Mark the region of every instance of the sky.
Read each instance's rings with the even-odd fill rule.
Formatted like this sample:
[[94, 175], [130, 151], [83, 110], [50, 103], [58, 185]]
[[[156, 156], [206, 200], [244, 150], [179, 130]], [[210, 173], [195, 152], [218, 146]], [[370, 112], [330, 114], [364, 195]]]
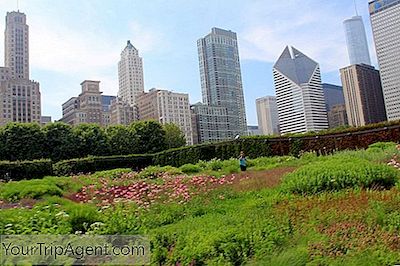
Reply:
[[[0, 29], [4, 31], [6, 12], [19, 10], [27, 15], [27, 22], [30, 28], [30, 75], [32, 79], [40, 82], [42, 97], [42, 115], [50, 115], [55, 121], [62, 117], [61, 105], [70, 98], [78, 95], [81, 91], [80, 83], [85, 80], [101, 80], [100, 88], [104, 95], [116, 95], [118, 91], [118, 61], [128, 39], [138, 49], [144, 64], [145, 90], [149, 90], [154, 87], [189, 93], [191, 103], [201, 102], [201, 92], [196, 41], [210, 32], [212, 27], [218, 27], [237, 32], [248, 125], [257, 125], [257, 119], [255, 103], [256, 98], [275, 94], [272, 73], [273, 65], [283, 51], [286, 45], [292, 45], [319, 63], [321, 68], [323, 82], [340, 85], [339, 69], [349, 64], [342, 21], [355, 15], [354, 0], [286, 0], [282, 1], [262, 0], [148, 0], [19, 0], [19, 7], [16, 0], [0, 0], [0, 13], [4, 18], [0, 20]], [[359, 14], [363, 16], [370, 45], [370, 53], [375, 66], [377, 63], [368, 12], [368, 0], [356, 0]], [[0, 34], [0, 66], [4, 65], [4, 37]]]

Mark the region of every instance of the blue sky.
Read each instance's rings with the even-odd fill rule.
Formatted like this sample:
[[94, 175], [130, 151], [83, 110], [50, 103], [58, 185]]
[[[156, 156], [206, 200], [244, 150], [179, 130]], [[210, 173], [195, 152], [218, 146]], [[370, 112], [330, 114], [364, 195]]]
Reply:
[[[252, 125], [257, 124], [255, 105], [255, 98], [275, 94], [272, 77], [272, 66], [286, 45], [292, 45], [320, 63], [323, 82], [340, 84], [339, 68], [348, 65], [348, 59], [342, 22], [355, 14], [353, 0], [322, 1], [318, 0], [287, 0], [283, 1], [261, 0], [168, 0], [20, 0], [19, 7], [20, 11], [26, 13], [30, 30], [30, 60], [31, 78], [40, 82], [42, 95], [42, 115], [50, 115], [55, 119], [61, 119], [61, 104], [70, 98], [80, 93], [80, 84], [84, 79], [100, 80], [102, 92], [116, 96], [118, 89], [117, 65], [120, 53], [129, 39], [138, 50], [144, 61], [145, 88], [160, 87], [190, 94], [190, 101], [194, 103], [201, 100], [201, 94], [196, 42], [201, 37], [209, 33], [211, 28], [215, 26], [235, 31], [238, 35], [248, 123]], [[359, 12], [364, 18], [373, 61], [376, 65], [376, 59], [368, 14], [368, 0], [357, 0]], [[17, 9], [17, 0], [0, 0], [0, 15], [4, 17], [6, 12]], [[0, 38], [0, 62], [4, 62], [4, 38]], [[0, 22], [1, 31], [5, 29], [4, 18]]]

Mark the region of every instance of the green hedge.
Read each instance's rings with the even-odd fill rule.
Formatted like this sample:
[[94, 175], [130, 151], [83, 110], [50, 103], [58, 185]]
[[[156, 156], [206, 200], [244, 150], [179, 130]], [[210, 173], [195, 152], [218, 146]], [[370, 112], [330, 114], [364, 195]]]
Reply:
[[41, 178], [45, 176], [49, 176], [53, 174], [52, 168], [52, 164], [51, 160], [38, 160], [34, 161], [16, 161], [12, 162], [4, 161], [0, 161], [0, 179], [7, 180], [14, 180], [16, 181], [24, 179], [34, 179]]
[[152, 155], [129, 155], [125, 156], [119, 156], [97, 157], [90, 157], [78, 159], [67, 160], [56, 163], [53, 166], [53, 171], [55, 175], [59, 176], [82, 173], [92, 173], [98, 171], [114, 169], [119, 168], [130, 168], [134, 170], [138, 170], [146, 167], [152, 164]]

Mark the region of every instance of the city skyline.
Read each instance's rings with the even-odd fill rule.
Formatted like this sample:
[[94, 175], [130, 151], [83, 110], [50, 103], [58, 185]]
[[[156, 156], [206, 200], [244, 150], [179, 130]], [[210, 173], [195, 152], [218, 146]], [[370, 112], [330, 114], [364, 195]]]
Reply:
[[[272, 3], [267, 6], [261, 1], [243, 4], [239, 1], [225, 1], [237, 19], [233, 20], [227, 15], [216, 16], [224, 9], [223, 0], [217, 6], [208, 1], [190, 4], [183, 1], [168, 4], [158, 1], [136, 5], [134, 11], [132, 1], [119, 1], [113, 5], [89, 1], [71, 1], [67, 3], [55, 3], [43, 0], [34, 1], [20, 1], [20, 11], [26, 13], [31, 30], [31, 77], [41, 82], [43, 105], [43, 115], [51, 115], [55, 119], [61, 118], [61, 103], [79, 93], [79, 83], [84, 79], [100, 80], [105, 94], [116, 95], [118, 90], [118, 70], [117, 65], [122, 48], [129, 39], [140, 52], [144, 62], [145, 90], [154, 87], [161, 87], [190, 94], [190, 102], [195, 103], [201, 100], [201, 91], [196, 48], [196, 40], [208, 33], [210, 28], [219, 27], [236, 32], [238, 36], [245, 99], [248, 124], [258, 124], [254, 103], [255, 99], [267, 95], [273, 95], [272, 66], [286, 44], [291, 44], [308, 54], [321, 64], [322, 81], [340, 85], [339, 68], [348, 64], [345, 38], [341, 21], [354, 15], [354, 5], [345, 1], [321, 4], [316, 1], [288, 1], [288, 3]], [[369, 22], [367, 1], [358, 1], [358, 7], [366, 25], [370, 49], [374, 49]], [[0, 3], [0, 12], [16, 10], [16, 1], [5, 0]], [[315, 40], [310, 40], [306, 34], [315, 30]], [[376, 65], [375, 52], [371, 52], [373, 64]], [[269, 20], [265, 14], [275, 14]], [[301, 15], [303, 9], [309, 12]], [[73, 7], [79, 3], [80, 9]], [[4, 20], [0, 25], [4, 27]], [[310, 6], [315, 7], [310, 11]]]

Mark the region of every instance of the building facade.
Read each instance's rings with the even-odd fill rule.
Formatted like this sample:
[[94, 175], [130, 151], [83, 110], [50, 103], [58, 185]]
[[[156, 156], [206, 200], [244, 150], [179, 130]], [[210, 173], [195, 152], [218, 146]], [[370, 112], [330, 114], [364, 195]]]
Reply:
[[262, 135], [261, 130], [260, 131], [259, 126], [250, 125], [248, 126], [247, 127], [247, 135], [250, 136], [257, 136]]
[[371, 65], [371, 62], [366, 34], [364, 25], [363, 20], [361, 16], [355, 16], [351, 18], [344, 21], [345, 34], [346, 38], [347, 46], [348, 54], [349, 52], [350, 65], [357, 64], [362, 64]]
[[237, 36], [234, 32], [216, 28], [212, 28], [211, 33], [197, 41], [199, 60], [199, 66], [200, 72], [203, 103], [209, 106], [225, 107], [227, 111], [227, 114], [231, 129], [235, 131], [234, 135], [246, 135], [247, 127], [245, 107], [239, 55], [238, 47]]
[[335, 128], [348, 125], [348, 119], [347, 115], [346, 106], [345, 104], [339, 104], [333, 106], [328, 113], [328, 119], [330, 128]]
[[0, 67], [0, 126], [10, 122], [18, 122], [25, 123], [32, 122], [41, 123], [41, 96], [39, 83], [29, 79], [29, 28], [26, 22], [26, 14], [19, 12], [8, 12], [6, 18], [5, 41], [5, 67]]
[[284, 51], [274, 66], [273, 71], [277, 102], [280, 130], [281, 134], [292, 133], [302, 133], [312, 131], [320, 131], [328, 128], [327, 114], [321, 82], [321, 78], [319, 64], [296, 49], [288, 46]]
[[120, 98], [119, 97], [115, 97], [115, 98], [111, 100], [109, 109], [110, 111], [110, 124], [113, 125], [128, 125], [137, 120], [137, 109], [131, 106]]
[[279, 118], [276, 97], [272, 96], [267, 96], [257, 99], [256, 100], [256, 107], [257, 111], [258, 123], [259, 130], [262, 135], [276, 135], [280, 134], [279, 125]]
[[137, 108], [139, 95], [144, 92], [144, 83], [143, 64], [143, 60], [139, 55], [139, 51], [128, 40], [127, 45], [121, 54], [121, 58], [118, 64], [119, 89], [118, 96], [122, 98], [120, 99], [127, 103], [132, 107]]
[[374, 0], [369, 3], [369, 8], [371, 21], [380, 71], [387, 115], [388, 120], [396, 120], [400, 119], [400, 55], [399, 51], [400, 49], [400, 0]]
[[[322, 86], [324, 94], [325, 102], [326, 107], [328, 115], [328, 120], [329, 128], [334, 128], [336, 127], [348, 125], [347, 116], [345, 113], [346, 111], [345, 106], [345, 102], [344, 98], [343, 89], [341, 86], [333, 85], [334, 84], [323, 83]], [[346, 117], [346, 119], [339, 119], [343, 117]]]
[[132, 109], [129, 105], [124, 112], [128, 113], [126, 116], [122, 117], [112, 112], [116, 107], [112, 105], [117, 99], [118, 97], [102, 95], [100, 88], [100, 81], [94, 81], [86, 80], [81, 83], [82, 93], [77, 97], [73, 97], [62, 105], [62, 110], [63, 116], [60, 121], [73, 125], [78, 125], [84, 123], [94, 123], [103, 126], [107, 126], [113, 124], [128, 124], [132, 122], [127, 120], [127, 117], [133, 117], [133, 112], [129, 113]]
[[386, 114], [381, 83], [380, 75], [378, 70], [371, 66], [365, 65], [351, 65], [340, 70], [348, 119], [349, 125], [357, 127], [372, 123], [376, 123], [386, 121]]
[[195, 143], [205, 143], [218, 142], [226, 140], [233, 140], [235, 137], [236, 129], [232, 129], [228, 119], [227, 108], [223, 107], [215, 106], [210, 106], [202, 103], [198, 103], [191, 106], [192, 116], [192, 122], [196, 130], [194, 140]]
[[155, 120], [163, 124], [173, 123], [179, 127], [184, 134], [188, 145], [193, 145], [193, 140], [192, 123], [190, 110], [189, 95], [184, 93], [177, 93], [163, 89], [152, 88], [149, 92], [141, 94], [138, 98], [138, 102], [139, 120]]

